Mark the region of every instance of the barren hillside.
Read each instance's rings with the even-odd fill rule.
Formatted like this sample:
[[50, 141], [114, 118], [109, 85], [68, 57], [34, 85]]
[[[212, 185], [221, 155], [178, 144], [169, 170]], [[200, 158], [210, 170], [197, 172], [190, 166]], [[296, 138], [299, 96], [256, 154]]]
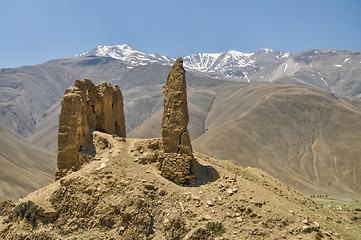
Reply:
[[318, 193], [341, 197], [359, 195], [361, 191], [360, 185], [361, 169], [360, 157], [361, 153], [361, 111], [353, 105], [326, 92], [310, 88], [300, 86], [280, 84], [255, 84], [242, 86], [224, 92], [216, 97], [205, 123], [207, 131], [193, 142], [194, 148], [198, 151], [222, 159], [231, 159], [243, 166], [250, 166], [263, 169], [280, 180], [307, 194]]
[[[192, 145], [196, 151], [221, 159], [231, 159], [245, 167], [250, 166], [260, 168], [268, 172], [277, 178], [306, 194], [327, 194], [343, 198], [358, 197], [361, 191], [360, 187], [361, 167], [359, 159], [361, 142], [360, 101], [339, 98], [327, 92], [303, 86], [271, 83], [257, 83], [255, 84], [244, 84], [228, 88], [207, 101], [205, 97], [202, 102], [210, 104], [203, 116], [204, 122], [198, 124], [204, 128], [204, 134], [198, 136], [193, 133], [193, 128], [197, 112], [192, 103], [192, 97], [196, 92], [189, 91], [190, 104], [190, 131], [191, 137], [197, 136]], [[160, 124], [161, 112], [158, 112], [141, 125], [130, 132], [128, 136], [139, 137], [160, 137]]]
[[52, 152], [34, 146], [19, 138], [0, 124], [0, 195], [0, 201], [7, 199], [17, 200], [30, 192], [38, 189], [53, 181], [54, 177], [54, 172], [56, 168], [56, 154]]
[[[26, 237], [34, 239], [168, 239], [311, 239], [317, 237], [328, 239], [356, 239], [361, 236], [357, 223], [339, 217], [328, 210], [321, 208], [311, 200], [260, 170], [252, 168], [244, 168], [229, 161], [219, 160], [196, 153], [195, 156], [198, 163], [193, 170], [197, 173], [194, 184], [187, 186], [180, 186], [160, 176], [156, 163], [146, 162], [147, 156], [154, 153], [154, 140], [124, 139], [95, 131], [95, 146], [97, 150], [95, 160], [83, 166], [81, 170], [72, 173], [62, 179], [28, 195], [21, 202], [32, 201], [46, 210], [42, 215], [46, 217], [33, 223], [34, 228], [24, 220], [13, 221], [9, 218], [15, 207], [10, 203], [0, 204], [0, 237], [6, 239], [14, 238], [21, 239]], [[213, 172], [211, 179], [205, 172]]]

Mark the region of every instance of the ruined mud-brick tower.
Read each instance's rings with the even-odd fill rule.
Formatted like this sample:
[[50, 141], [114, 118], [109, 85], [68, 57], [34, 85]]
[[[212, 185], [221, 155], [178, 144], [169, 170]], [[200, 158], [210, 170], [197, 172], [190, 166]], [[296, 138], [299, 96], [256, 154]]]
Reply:
[[167, 78], [166, 83], [163, 88], [164, 100], [164, 107], [162, 121], [162, 127], [163, 149], [165, 153], [165, 156], [162, 162], [161, 173], [163, 176], [172, 180], [179, 184], [184, 183], [188, 183], [192, 180], [191, 171], [191, 166], [193, 158], [192, 152], [192, 148], [189, 133], [187, 128], [189, 119], [188, 111], [187, 98], [185, 75], [185, 70], [183, 67], [183, 60], [180, 56], [174, 63], [171, 68]]
[[65, 175], [68, 170], [77, 170], [85, 162], [89, 160], [94, 153], [94, 148], [92, 140], [92, 132], [96, 130], [111, 134], [115, 134], [121, 137], [126, 137], [124, 111], [122, 93], [116, 84], [113, 88], [110, 83], [103, 82], [99, 85], [95, 85], [88, 79], [76, 80], [74, 86], [67, 89], [63, 97], [61, 105], [61, 110], [59, 118], [58, 145], [58, 151], [57, 162], [58, 170], [55, 174], [56, 180]]

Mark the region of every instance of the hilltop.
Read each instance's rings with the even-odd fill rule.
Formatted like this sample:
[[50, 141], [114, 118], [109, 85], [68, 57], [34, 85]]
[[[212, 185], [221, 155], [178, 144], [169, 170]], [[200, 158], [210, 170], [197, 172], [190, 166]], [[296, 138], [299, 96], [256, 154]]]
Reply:
[[[218, 239], [312, 239], [319, 235], [326, 239], [356, 239], [361, 236], [358, 226], [321, 208], [311, 200], [261, 170], [252, 168], [244, 168], [230, 161], [218, 160], [195, 152], [198, 171], [211, 171], [214, 177], [206, 179], [196, 175], [193, 185], [178, 185], [160, 176], [157, 163], [148, 161], [150, 155], [158, 151], [153, 139], [126, 139], [99, 132], [94, 132], [95, 160], [85, 164], [83, 168], [64, 177], [60, 180], [34, 192], [23, 198], [20, 202], [32, 201], [45, 209], [43, 222], [38, 219], [36, 228], [32, 228], [25, 220], [18, 222], [7, 221], [8, 215], [4, 214], [4, 203], [0, 209], [3, 214], [0, 218], [0, 236], [5, 239], [15, 238], [46, 239], [120, 239], [213, 239], [219, 233]], [[10, 212], [13, 207], [10, 203], [6, 209]]]

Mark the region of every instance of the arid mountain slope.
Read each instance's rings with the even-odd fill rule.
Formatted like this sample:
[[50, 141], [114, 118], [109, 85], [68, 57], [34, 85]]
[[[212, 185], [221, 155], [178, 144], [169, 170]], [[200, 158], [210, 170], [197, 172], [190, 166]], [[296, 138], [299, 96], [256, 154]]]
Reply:
[[[62, 179], [28, 195], [21, 202], [31, 201], [45, 209], [44, 215], [49, 219], [38, 219], [36, 228], [32, 228], [25, 220], [12, 222], [6, 212], [12, 212], [13, 206], [3, 203], [0, 218], [0, 237], [4, 239], [16, 238], [21, 239], [27, 237], [33, 239], [192, 239], [262, 239], [312, 239], [318, 236], [327, 239], [357, 239], [361, 233], [357, 225], [339, 217], [327, 210], [322, 209], [311, 200], [260, 170], [251, 168], [243, 168], [233, 162], [215, 159], [196, 153], [195, 156], [201, 169], [212, 169], [218, 172], [219, 178], [210, 179], [201, 174], [196, 177], [194, 185], [186, 186], [178, 185], [160, 176], [156, 163], [141, 164], [139, 159], [152, 151], [145, 146], [151, 141], [136, 139], [120, 139], [104, 133], [95, 132], [95, 147], [97, 151], [95, 160], [86, 164], [79, 171], [71, 173]], [[145, 153], [138, 152], [139, 146], [144, 146]], [[108, 148], [104, 146], [104, 141], [108, 143]]]
[[7, 199], [16, 200], [24, 196], [30, 192], [42, 187], [53, 181], [54, 177], [54, 172], [56, 168], [56, 154], [32, 145], [21, 139], [12, 133], [0, 124], [0, 201]]
[[[213, 102], [218, 93], [222, 91], [222, 86], [221, 88], [199, 89], [191, 89], [187, 91], [188, 97], [188, 107], [190, 119], [189, 124], [189, 128], [191, 140], [196, 138], [202, 135], [205, 131], [205, 121], [208, 113], [211, 109]], [[157, 105], [160, 109], [156, 112], [148, 119], [143, 123], [128, 133], [128, 136], [137, 138], [142, 137], [149, 137], [147, 138], [160, 137], [161, 135], [161, 129], [162, 109], [160, 104], [162, 104], [164, 100], [160, 99]], [[237, 86], [240, 84], [233, 84], [230, 86]]]
[[319, 193], [342, 197], [360, 195], [361, 191], [361, 114], [360, 110], [348, 102], [323, 91], [295, 85], [258, 83], [260, 84], [245, 85], [230, 89], [217, 95], [205, 122], [206, 132], [192, 142], [195, 150], [220, 159], [232, 159], [241, 165], [261, 168], [284, 182], [305, 193]]
[[[360, 99], [360, 92], [361, 52], [357, 51], [326, 49], [315, 49], [305, 50], [296, 54], [268, 49], [261, 49], [254, 52], [248, 53], [244, 53], [233, 50], [221, 53], [198, 53], [187, 56], [184, 59], [186, 69], [193, 72], [204, 72], [216, 78], [248, 83], [252, 83], [261, 81], [270, 82], [280, 82], [304, 85], [322, 89], [337, 95]], [[105, 56], [123, 61], [136, 66], [145, 65], [151, 63], [156, 63], [168, 65], [175, 60], [169, 57], [156, 54], [144, 53], [125, 44], [116, 46], [100, 46], [89, 52], [75, 57], [98, 56]]]
[[[140, 125], [158, 110], [157, 105], [161, 92], [161, 87], [166, 77], [170, 66], [150, 62], [142, 63], [141, 58], [134, 59], [129, 56], [123, 61], [110, 57], [87, 57], [52, 60], [36, 66], [26, 66], [10, 69], [0, 69], [0, 119], [2, 124], [17, 134], [28, 138], [32, 143], [54, 150], [54, 138], [48, 141], [39, 138], [44, 135], [44, 129], [58, 129], [48, 125], [55, 121], [47, 121], [47, 117], [54, 118], [50, 113], [56, 109], [66, 88], [73, 85], [75, 79], [89, 78], [96, 84], [105, 81], [119, 85], [124, 95], [125, 100], [129, 101], [129, 107], [125, 106], [125, 110], [127, 117], [127, 128], [128, 132]], [[252, 83], [261, 81], [291, 83], [323, 89], [339, 96], [349, 97], [359, 99], [361, 64], [361, 52], [344, 50], [306, 50], [294, 55], [265, 49], [243, 56], [250, 55], [249, 64], [242, 64], [242, 58], [233, 58], [232, 51], [220, 55], [228, 58], [224, 66], [216, 71], [197, 72], [198, 67], [188, 71], [187, 79], [195, 78], [207, 80], [215, 76], [218, 83], [225, 80], [248, 83]], [[197, 58], [202, 55], [196, 54], [192, 61], [204, 61]], [[136, 110], [131, 110], [136, 104]]]
[[[14, 132], [24, 137], [33, 144], [55, 151], [57, 150], [57, 140], [58, 118], [60, 110], [60, 102], [66, 88], [71, 87], [76, 79], [90, 78], [96, 85], [105, 80], [113, 85], [117, 84], [123, 93], [127, 132], [134, 129], [162, 108], [162, 87], [167, 76], [170, 66], [157, 64], [134, 66], [111, 58], [97, 57], [84, 58], [53, 60], [37, 66], [28, 66], [12, 69], [1, 69], [0, 74], [0, 117], [1, 123]], [[217, 91], [235, 83], [217, 80], [203, 73], [197, 73], [187, 72], [188, 89], [198, 90]]]
[[267, 76], [267, 78], [261, 81], [281, 82], [286, 83], [299, 84], [322, 89], [339, 96], [349, 97], [357, 99], [361, 99], [360, 91], [361, 87], [360, 83], [361, 67], [361, 52], [357, 51], [337, 50], [306, 50], [294, 55], [293, 55], [283, 63], [276, 68], [274, 68], [271, 74]]
[[[360, 80], [360, 52], [341, 50], [307, 50], [295, 55], [285, 55], [278, 61], [271, 61], [272, 57], [265, 62], [227, 71], [217, 79], [210, 77], [210, 73], [186, 72], [190, 116], [189, 129], [192, 140], [200, 137], [195, 143], [195, 148], [208, 153], [208, 147], [220, 158], [238, 159], [242, 165], [251, 165], [257, 163], [264, 169], [269, 169], [273, 175], [286, 180], [297, 188], [308, 192], [323, 191], [326, 187], [334, 192], [346, 192], [353, 194], [356, 188], [352, 184], [359, 185], [359, 174], [349, 169], [359, 169], [353, 157], [357, 156], [359, 139], [357, 135], [358, 123], [352, 121], [356, 109], [349, 114], [345, 109], [360, 106], [359, 101], [343, 99], [332, 101], [332, 95], [327, 95], [325, 102], [303, 101], [309, 95], [288, 99], [286, 90], [282, 95], [256, 89], [252, 84], [257, 81], [265, 81], [291, 83], [316, 87], [344, 96], [359, 98]], [[96, 83], [106, 80], [113, 84], [118, 84], [123, 93], [127, 131], [131, 137], [159, 137], [162, 100], [162, 88], [170, 66], [157, 64], [132, 64], [111, 58], [97, 57], [78, 58], [53, 60], [37, 66], [28, 66], [12, 69], [0, 69], [0, 122], [9, 129], [36, 145], [57, 151], [57, 135], [60, 101], [65, 89], [73, 84], [75, 79], [89, 78]], [[326, 166], [336, 166], [325, 175], [320, 173], [319, 159], [332, 159], [333, 165], [328, 162]], [[277, 54], [265, 51], [252, 55], [255, 61], [260, 59], [257, 54]], [[327, 146], [319, 157], [315, 155], [320, 146]], [[294, 101], [299, 110], [287, 105], [290, 101]], [[255, 92], [257, 99], [250, 92], [238, 90], [242, 88]], [[265, 108], [273, 113], [279, 111], [279, 114], [266, 113]], [[249, 108], [258, 110], [249, 114]], [[226, 81], [220, 77], [229, 75]], [[321, 103], [328, 106], [324, 111]], [[346, 128], [343, 120], [346, 115]], [[251, 84], [247, 89], [248, 79]], [[336, 102], [338, 107], [332, 108]], [[330, 172], [336, 173], [330, 177]], [[308, 107], [313, 111], [307, 112]], [[229, 145], [228, 140], [233, 140]]]

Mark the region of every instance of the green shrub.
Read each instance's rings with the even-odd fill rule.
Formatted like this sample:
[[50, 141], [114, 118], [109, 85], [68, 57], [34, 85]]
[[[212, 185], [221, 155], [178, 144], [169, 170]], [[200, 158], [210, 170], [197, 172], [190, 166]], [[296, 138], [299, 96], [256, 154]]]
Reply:
[[44, 212], [44, 209], [40, 207], [33, 202], [31, 201], [26, 201], [28, 202], [23, 202], [16, 206], [13, 210], [10, 216], [10, 220], [14, 221], [20, 219], [20, 220], [24, 219], [35, 227], [38, 213], [43, 212]]
[[195, 240], [207, 240], [212, 239], [211, 237], [211, 233], [207, 230], [203, 228], [200, 228], [196, 230], [192, 235], [190, 239]]
[[317, 240], [321, 240], [323, 237], [323, 236], [321, 232], [317, 232], [315, 235], [315, 239]]
[[253, 210], [252, 209], [248, 207], [246, 210], [246, 213], [249, 214], [253, 212]]
[[224, 228], [222, 223], [214, 222], [210, 222], [206, 224], [206, 229], [202, 228], [197, 229], [192, 235], [190, 239], [195, 240], [207, 240], [214, 239], [214, 237], [222, 236], [225, 231], [225, 228]]
[[209, 230], [212, 234], [212, 236], [219, 236], [223, 235], [224, 231], [225, 233], [225, 228], [224, 228], [222, 223], [216, 222], [209, 222], [206, 226], [207, 230]]

